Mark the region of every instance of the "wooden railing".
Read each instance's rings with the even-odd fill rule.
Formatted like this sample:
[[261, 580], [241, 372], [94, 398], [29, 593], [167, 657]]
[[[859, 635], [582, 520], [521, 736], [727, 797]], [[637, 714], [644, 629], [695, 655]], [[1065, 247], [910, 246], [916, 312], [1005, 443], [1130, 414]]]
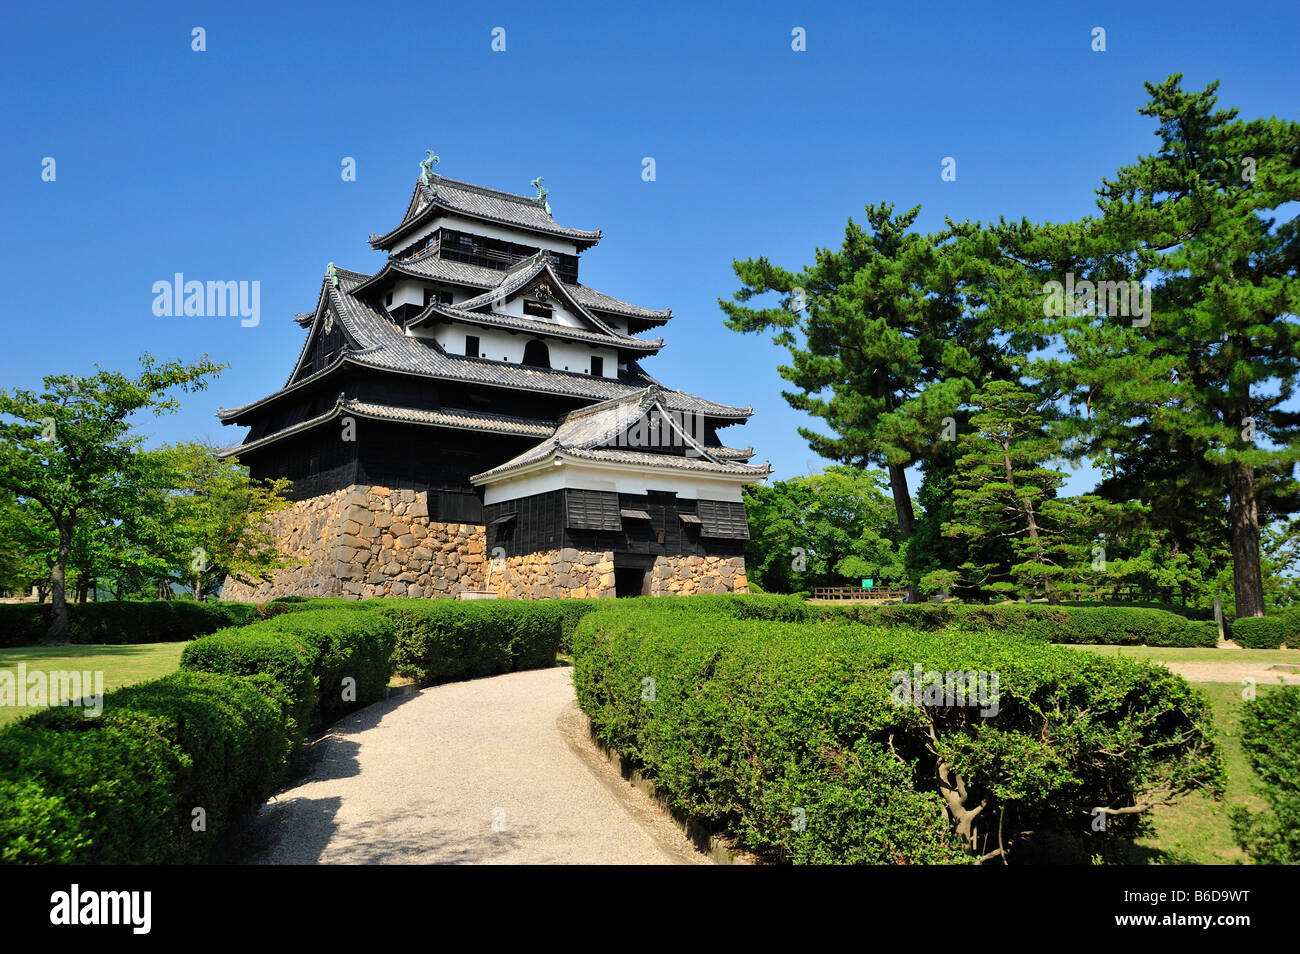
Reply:
[[853, 600], [862, 601], [893, 600], [902, 600], [906, 595], [906, 589], [885, 589], [881, 588], [867, 589], [843, 586], [844, 587], [815, 587], [813, 593], [813, 599], [824, 600]]

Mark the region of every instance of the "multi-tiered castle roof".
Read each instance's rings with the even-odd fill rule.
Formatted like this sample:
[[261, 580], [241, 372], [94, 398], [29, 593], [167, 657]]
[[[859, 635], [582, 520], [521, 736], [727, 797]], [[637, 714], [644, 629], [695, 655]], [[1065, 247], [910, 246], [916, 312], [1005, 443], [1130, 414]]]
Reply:
[[[506, 464], [559, 449], [589, 454], [622, 453], [621, 464], [704, 475], [739, 484], [763, 478], [770, 469], [747, 464], [753, 450], [724, 447], [716, 432], [748, 418], [753, 410], [719, 403], [662, 385], [640, 366], [665, 345], [657, 332], [673, 318], [670, 310], [636, 306], [580, 283], [579, 255], [599, 243], [601, 232], [561, 227], [544, 199], [508, 193], [423, 172], [400, 224], [369, 242], [389, 258], [373, 275], [329, 266], [314, 309], [295, 318], [308, 334], [284, 387], [250, 404], [217, 412], [222, 423], [251, 427], [242, 445], [231, 449], [260, 476], [289, 476], [300, 498], [367, 479], [468, 493], [512, 469]], [[625, 405], [694, 418], [696, 451], [607, 449], [563, 444], [584, 408]], [[349, 418], [357, 429], [352, 448], [340, 446], [340, 423]]]

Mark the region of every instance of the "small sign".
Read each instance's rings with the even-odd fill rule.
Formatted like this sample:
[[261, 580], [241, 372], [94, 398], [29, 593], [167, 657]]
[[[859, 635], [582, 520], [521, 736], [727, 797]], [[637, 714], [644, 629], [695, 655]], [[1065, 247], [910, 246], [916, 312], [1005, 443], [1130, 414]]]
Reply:
[[862, 581], [862, 588], [865, 590], [869, 590], [874, 588], [874, 578], [863, 578]]

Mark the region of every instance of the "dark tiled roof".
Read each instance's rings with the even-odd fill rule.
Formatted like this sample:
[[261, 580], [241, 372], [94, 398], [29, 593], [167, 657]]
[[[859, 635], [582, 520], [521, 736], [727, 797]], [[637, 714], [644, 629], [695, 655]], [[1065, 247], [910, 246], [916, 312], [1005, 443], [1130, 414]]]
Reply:
[[[453, 306], [431, 306], [409, 323], [408, 327], [421, 325], [429, 314], [440, 313], [447, 317], [462, 316], [462, 320], [493, 324], [500, 326], [606, 344], [622, 349], [653, 353], [663, 347], [662, 339], [652, 341], [628, 336], [614, 330], [589, 311], [570, 294], [555, 272], [548, 258], [537, 256], [518, 264], [506, 273], [503, 281], [493, 289]], [[493, 306], [512, 299], [538, 279], [547, 282], [570, 310], [596, 331], [589, 331], [533, 319], [497, 314], [490, 311]], [[557, 329], [551, 333], [544, 329]]]
[[[448, 354], [432, 340], [408, 336], [385, 315], [352, 293], [367, 276], [339, 269], [339, 286], [323, 282], [324, 299], [342, 322], [346, 333], [358, 346], [344, 350], [333, 364], [268, 397], [237, 408], [217, 412], [222, 421], [231, 421], [280, 394], [324, 377], [345, 362], [368, 368], [579, 398], [596, 402], [620, 398], [652, 386], [664, 388], [659, 382], [644, 372], [634, 360], [628, 360], [628, 370], [615, 379]], [[723, 405], [679, 391], [664, 390], [666, 404], [673, 409], [723, 419], [742, 420], [752, 415], [752, 409]]]
[[412, 408], [353, 400], [340, 400], [328, 411], [255, 440], [221, 452], [219, 456], [230, 457], [261, 447], [332, 420], [344, 414], [379, 420], [405, 422], [452, 429], [496, 433], [528, 437], [545, 437], [554, 431], [554, 424], [549, 421], [454, 408], [444, 408], [436, 410]]
[[521, 330], [539, 335], [572, 339], [597, 344], [601, 344], [621, 350], [628, 350], [653, 354], [663, 347], [663, 339], [650, 340], [627, 336], [612, 331], [608, 333], [593, 332], [541, 319], [526, 318], [489, 312], [466, 311], [460, 307], [431, 305], [427, 310], [409, 322], [408, 327], [416, 327], [429, 323], [430, 316], [441, 316], [451, 320], [487, 326]]
[[399, 225], [384, 235], [371, 237], [370, 244], [376, 248], [388, 248], [420, 223], [430, 220], [440, 213], [460, 215], [503, 226], [566, 239], [584, 247], [595, 245], [601, 237], [601, 231], [573, 229], [560, 226], [541, 204], [531, 197], [505, 192], [439, 176], [432, 179], [428, 186], [418, 181], [406, 215]]
[[[733, 475], [753, 480], [768, 476], [771, 467], [741, 464], [713, 455], [708, 448], [698, 443], [672, 419], [671, 392], [652, 386], [636, 393], [570, 412], [561, 421], [550, 438], [525, 451], [511, 460], [471, 478], [474, 483], [488, 482], [556, 456], [612, 463], [629, 463], [668, 469]], [[688, 452], [686, 456], [607, 445], [618, 442], [639, 419], [645, 418], [656, 410], [664, 426], [669, 427]]]
[[[392, 273], [402, 274], [412, 278], [444, 282], [484, 289], [495, 289], [510, 274], [496, 269], [445, 260], [432, 253], [408, 261], [390, 260], [373, 279]], [[654, 323], [663, 323], [673, 316], [670, 309], [657, 310], [645, 308], [625, 302], [586, 286], [562, 283], [565, 289], [584, 307], [625, 317], [637, 318]]]

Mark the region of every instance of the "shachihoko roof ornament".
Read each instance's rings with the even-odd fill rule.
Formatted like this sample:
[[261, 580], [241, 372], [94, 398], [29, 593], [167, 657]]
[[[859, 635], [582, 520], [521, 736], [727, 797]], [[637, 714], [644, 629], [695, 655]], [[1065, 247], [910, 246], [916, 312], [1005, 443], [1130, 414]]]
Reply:
[[436, 174], [432, 172], [432, 165], [440, 162], [440, 158], [430, 149], [426, 149], [427, 157], [418, 164], [421, 170], [420, 182], [425, 186], [429, 186], [432, 178], [436, 177]]
[[529, 183], [538, 191], [535, 200], [544, 210], [549, 216], [552, 211], [546, 199], [549, 192], [542, 184], [545, 178], [539, 176]]

